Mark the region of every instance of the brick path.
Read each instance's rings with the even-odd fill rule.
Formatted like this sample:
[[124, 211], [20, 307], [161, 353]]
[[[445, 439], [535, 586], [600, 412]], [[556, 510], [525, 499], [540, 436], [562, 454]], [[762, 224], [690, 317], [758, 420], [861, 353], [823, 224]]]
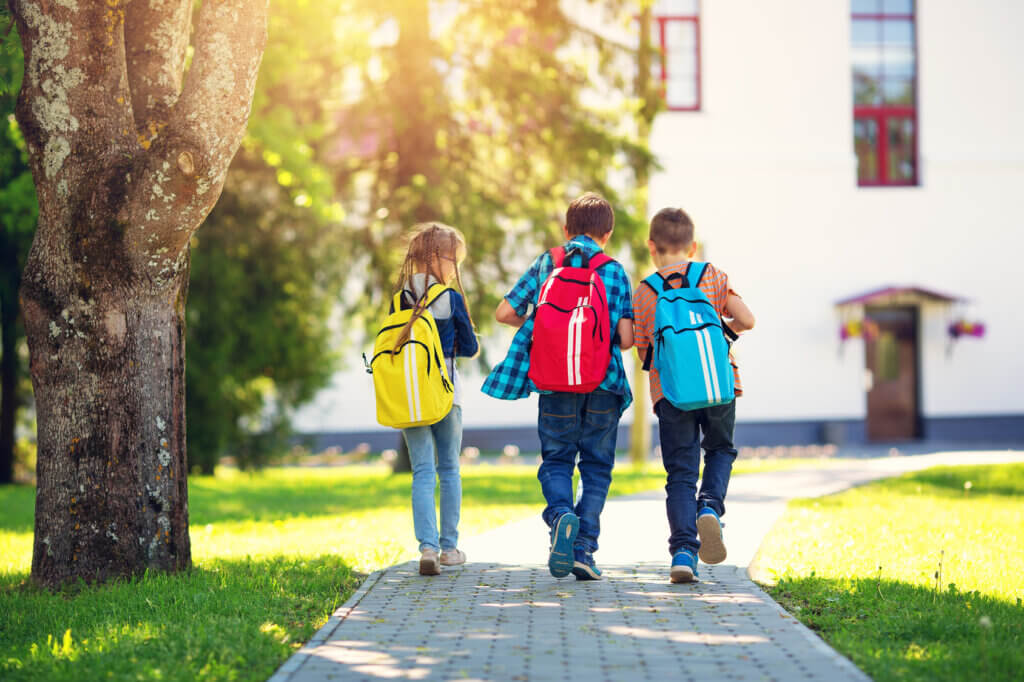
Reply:
[[1024, 453], [953, 453], [923, 456], [851, 461], [846, 467], [739, 476], [731, 483], [725, 519], [729, 559], [718, 567], [700, 566], [701, 583], [672, 586], [668, 581], [664, 495], [660, 491], [609, 501], [602, 518], [601, 549], [595, 556], [606, 577], [603, 581], [581, 583], [570, 577], [556, 581], [546, 570], [546, 529], [537, 517], [513, 523], [463, 543], [471, 563], [428, 580], [417, 575], [415, 561], [375, 572], [313, 639], [278, 670], [271, 682], [319, 682], [329, 680], [539, 680], [632, 681], [651, 680], [867, 680], [861, 672], [783, 610], [745, 575], [762, 537], [792, 497], [824, 495], [869, 480], [941, 464], [1022, 461]]

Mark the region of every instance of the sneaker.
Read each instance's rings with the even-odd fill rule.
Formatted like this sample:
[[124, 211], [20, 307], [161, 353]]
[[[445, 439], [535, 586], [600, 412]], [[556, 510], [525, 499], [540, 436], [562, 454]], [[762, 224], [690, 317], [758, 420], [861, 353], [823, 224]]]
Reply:
[[585, 581], [600, 580], [602, 576], [601, 572], [596, 566], [592, 554], [581, 548], [574, 548], [574, 565], [572, 571], [578, 581]]
[[574, 567], [574, 559], [573, 548], [579, 527], [579, 519], [574, 513], [568, 512], [561, 515], [556, 522], [552, 532], [552, 540], [548, 564], [551, 575], [558, 578], [567, 576]]
[[420, 575], [428, 576], [433, 576], [440, 575], [440, 559], [437, 551], [430, 548], [422, 550], [419, 566], [419, 571]]
[[696, 523], [700, 545], [698, 553], [701, 560], [708, 564], [718, 564], [725, 560], [727, 553], [723, 538], [722, 524], [717, 513], [709, 507], [704, 507], [698, 514]]
[[452, 548], [443, 550], [440, 555], [440, 564], [447, 566], [463, 565], [466, 561], [466, 554], [457, 548]]
[[681, 550], [674, 555], [672, 560], [670, 576], [671, 583], [687, 583], [698, 582], [697, 561], [692, 552], [685, 550]]

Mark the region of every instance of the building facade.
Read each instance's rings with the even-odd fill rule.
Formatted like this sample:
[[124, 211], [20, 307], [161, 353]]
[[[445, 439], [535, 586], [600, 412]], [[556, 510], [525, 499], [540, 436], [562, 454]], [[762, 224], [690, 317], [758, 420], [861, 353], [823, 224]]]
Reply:
[[739, 420], [760, 439], [785, 441], [943, 439], [1002, 442], [1024, 440], [1024, 360], [1018, 350], [1024, 329], [1016, 262], [1024, 240], [1020, 207], [1024, 181], [1024, 49], [1015, 33], [1024, 20], [1024, 3], [986, 0], [965, 4], [948, 0], [788, 0], [784, 4], [748, 0], [664, 0], [655, 4], [655, 37], [666, 55], [657, 75], [663, 77], [668, 107], [654, 122], [650, 145], [664, 168], [651, 179], [650, 210], [680, 205], [693, 217], [704, 257], [723, 269], [758, 317], [758, 328], [736, 345], [747, 394], [739, 402]]

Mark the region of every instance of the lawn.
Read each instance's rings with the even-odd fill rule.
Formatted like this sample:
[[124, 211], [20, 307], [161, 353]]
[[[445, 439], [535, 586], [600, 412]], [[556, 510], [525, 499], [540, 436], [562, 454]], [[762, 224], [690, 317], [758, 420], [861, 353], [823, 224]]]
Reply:
[[[178, 575], [149, 575], [134, 581], [48, 594], [27, 582], [31, 561], [34, 490], [28, 487], [0, 487], [0, 679], [69, 680], [100, 679], [141, 680], [264, 680], [344, 602], [367, 572], [415, 557], [416, 551], [409, 501], [410, 475], [391, 476], [383, 467], [357, 466], [333, 469], [271, 469], [255, 475], [220, 469], [216, 477], [191, 477], [189, 484], [193, 571]], [[506, 467], [478, 466], [463, 468], [464, 498], [460, 531], [464, 537], [540, 512], [543, 505], [534, 465]], [[665, 473], [653, 464], [644, 469], [617, 467], [610, 492], [614, 496], [662, 487]], [[737, 461], [736, 473], [825, 465], [823, 460], [759, 460]]]
[[875, 680], [1020, 680], [1024, 657], [1024, 465], [942, 467], [887, 480], [823, 498], [794, 501], [766, 539], [758, 563], [759, 575], [777, 581], [769, 590], [772, 596]]

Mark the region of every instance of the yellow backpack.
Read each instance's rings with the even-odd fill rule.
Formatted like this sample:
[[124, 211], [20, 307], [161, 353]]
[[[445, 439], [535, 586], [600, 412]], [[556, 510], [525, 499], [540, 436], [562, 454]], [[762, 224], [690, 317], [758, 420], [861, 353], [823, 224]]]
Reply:
[[396, 349], [396, 342], [402, 330], [413, 314], [413, 309], [402, 309], [401, 300], [403, 292], [398, 292], [393, 299], [392, 312], [386, 317], [376, 338], [372, 358], [368, 364], [368, 370], [373, 376], [378, 422], [384, 426], [399, 428], [429, 425], [439, 422], [449, 413], [453, 405], [454, 393], [443, 358], [442, 346], [437, 325], [428, 307], [450, 288], [435, 283], [428, 288], [423, 314], [413, 322], [408, 339]]

